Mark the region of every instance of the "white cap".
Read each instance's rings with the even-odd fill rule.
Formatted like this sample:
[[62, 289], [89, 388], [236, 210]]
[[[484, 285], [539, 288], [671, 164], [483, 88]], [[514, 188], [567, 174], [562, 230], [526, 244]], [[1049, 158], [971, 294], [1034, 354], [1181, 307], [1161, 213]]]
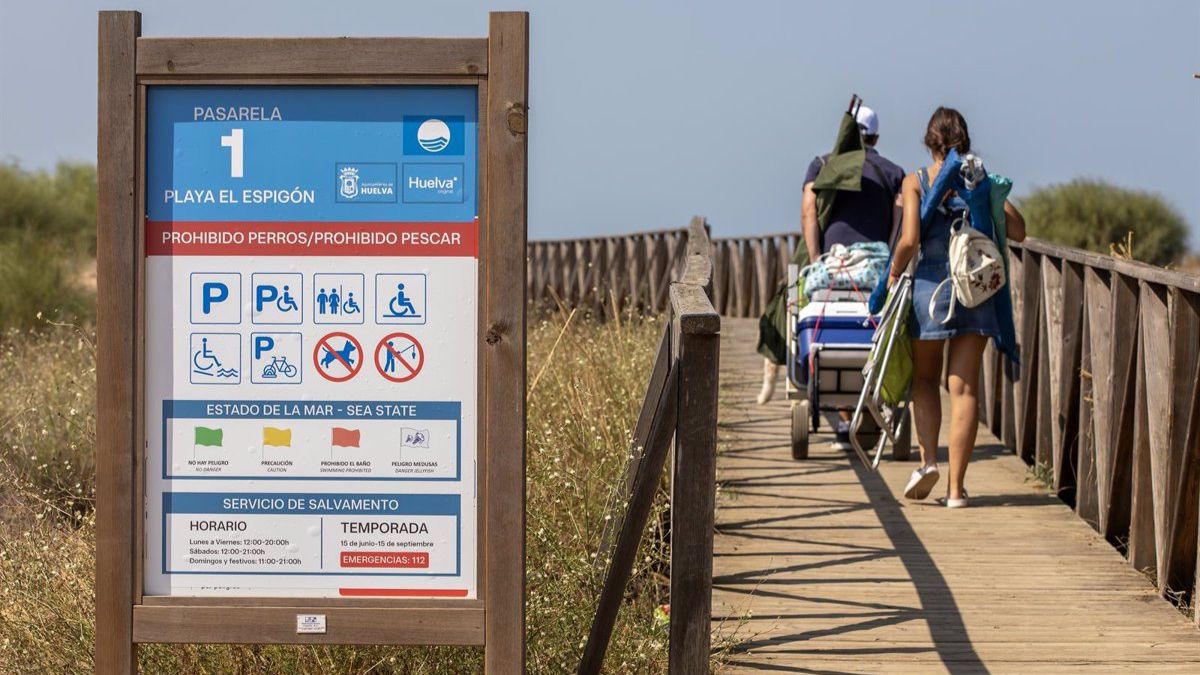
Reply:
[[857, 111], [856, 120], [864, 135], [878, 135], [878, 119], [876, 113], [870, 108], [861, 104]]

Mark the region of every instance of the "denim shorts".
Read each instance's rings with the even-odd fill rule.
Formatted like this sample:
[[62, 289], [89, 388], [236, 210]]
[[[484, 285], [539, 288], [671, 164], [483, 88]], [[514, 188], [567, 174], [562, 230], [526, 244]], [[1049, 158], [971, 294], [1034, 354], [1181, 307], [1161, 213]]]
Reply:
[[[945, 323], [940, 322], [948, 315], [953, 288], [947, 283], [938, 295], [934, 305], [935, 318], [930, 318], [929, 312], [930, 300], [939, 284], [949, 277], [949, 256], [942, 250], [922, 252], [918, 261], [914, 277], [913, 302], [909, 323], [912, 338], [922, 340], [943, 340], [962, 335], [974, 334], [995, 337], [999, 335], [999, 326], [993, 301], [994, 296], [973, 309], [959, 304], [955, 306], [954, 317]], [[931, 248], [939, 248], [936, 244]]]

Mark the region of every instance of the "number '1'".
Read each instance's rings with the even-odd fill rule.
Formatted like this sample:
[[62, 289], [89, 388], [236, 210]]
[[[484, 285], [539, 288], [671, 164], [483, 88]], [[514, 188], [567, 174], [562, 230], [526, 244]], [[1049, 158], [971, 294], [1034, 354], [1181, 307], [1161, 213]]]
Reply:
[[238, 128], [234, 128], [229, 135], [220, 136], [221, 146], [231, 148], [230, 159], [230, 175], [234, 178], [243, 178], [243, 129]]

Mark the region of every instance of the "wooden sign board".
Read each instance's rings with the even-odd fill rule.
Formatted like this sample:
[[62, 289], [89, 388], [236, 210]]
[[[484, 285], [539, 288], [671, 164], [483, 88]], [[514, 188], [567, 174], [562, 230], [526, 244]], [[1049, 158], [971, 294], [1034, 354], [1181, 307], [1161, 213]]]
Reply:
[[310, 39], [142, 38], [137, 12], [99, 13], [97, 544], [96, 672], [134, 672], [138, 642], [483, 645], [488, 673], [516, 673], [524, 669], [524, 529], [525, 321], [522, 289], [525, 281], [528, 18], [525, 13], [492, 13], [487, 39], [359, 38]]

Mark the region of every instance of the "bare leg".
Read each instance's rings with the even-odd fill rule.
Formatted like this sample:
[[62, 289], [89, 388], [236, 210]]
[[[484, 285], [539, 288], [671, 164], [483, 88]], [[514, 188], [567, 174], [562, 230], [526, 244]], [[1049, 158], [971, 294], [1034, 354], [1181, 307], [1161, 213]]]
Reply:
[[938, 436], [941, 424], [941, 408], [940, 385], [944, 340], [913, 340], [914, 373], [912, 387], [913, 421], [924, 465], [937, 465]]
[[757, 398], [757, 404], [763, 405], [772, 399], [775, 389], [778, 366], [769, 359], [763, 358], [763, 378], [762, 387]]
[[980, 335], [961, 335], [950, 340], [948, 368], [951, 409], [949, 440], [950, 473], [948, 487], [948, 496], [954, 499], [961, 498], [967, 466], [974, 449], [978, 427], [978, 383], [981, 360], [988, 338]]

